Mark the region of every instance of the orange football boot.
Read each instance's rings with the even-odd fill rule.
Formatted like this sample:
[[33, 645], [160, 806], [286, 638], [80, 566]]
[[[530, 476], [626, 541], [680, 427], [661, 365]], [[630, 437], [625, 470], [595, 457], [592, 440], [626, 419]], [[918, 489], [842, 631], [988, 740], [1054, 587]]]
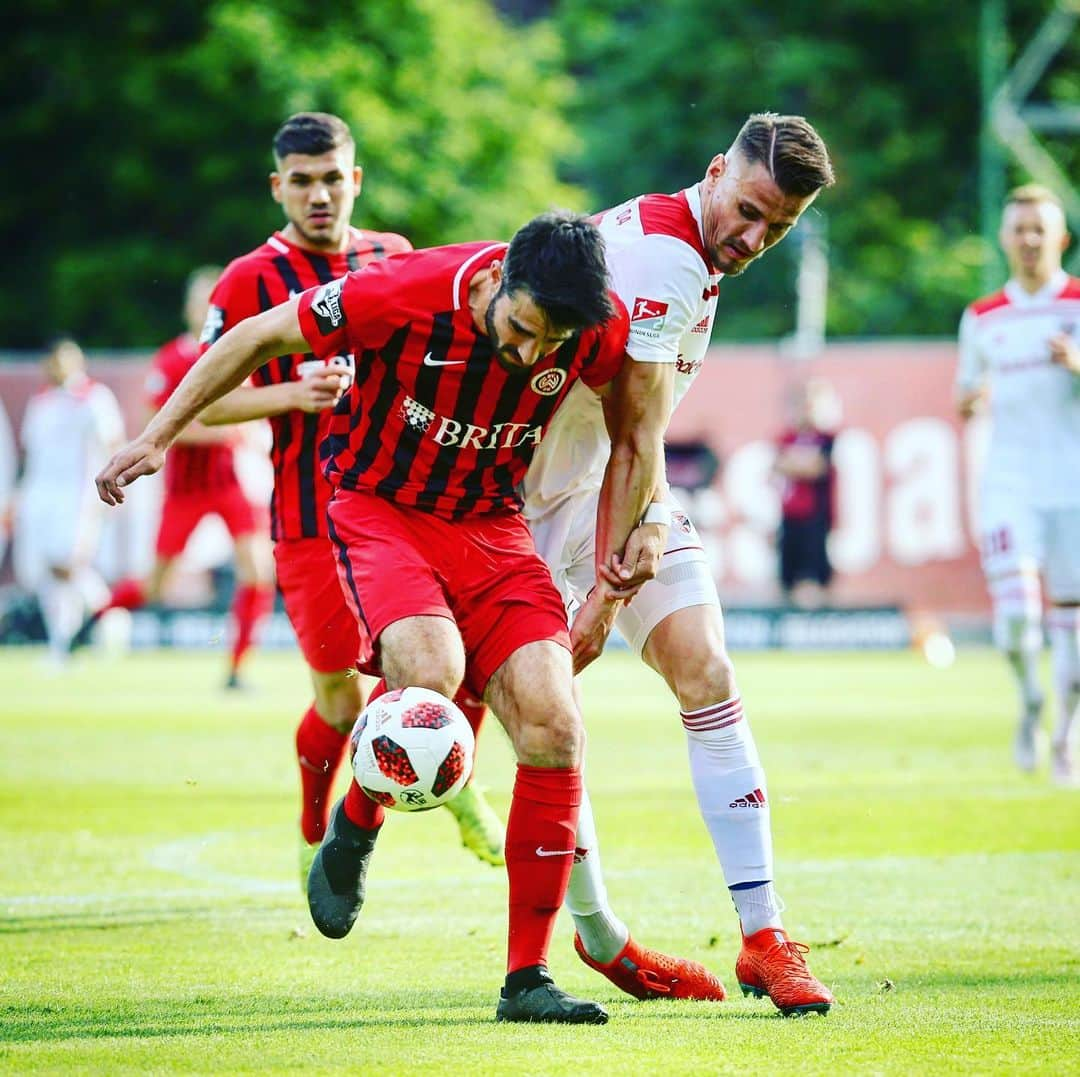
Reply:
[[790, 940], [783, 929], [767, 928], [743, 938], [742, 948], [736, 963], [736, 976], [744, 995], [753, 994], [757, 999], [768, 996], [785, 1016], [796, 1015], [812, 1012], [827, 1013], [835, 999], [829, 990], [809, 972], [804, 956], [810, 949], [804, 944]]
[[722, 1001], [726, 998], [724, 987], [717, 977], [698, 962], [668, 956], [656, 951], [640, 946], [631, 938], [612, 962], [601, 964], [589, 956], [579, 936], [575, 933], [574, 944], [576, 952], [583, 962], [603, 975], [623, 991], [638, 999], [665, 998]]

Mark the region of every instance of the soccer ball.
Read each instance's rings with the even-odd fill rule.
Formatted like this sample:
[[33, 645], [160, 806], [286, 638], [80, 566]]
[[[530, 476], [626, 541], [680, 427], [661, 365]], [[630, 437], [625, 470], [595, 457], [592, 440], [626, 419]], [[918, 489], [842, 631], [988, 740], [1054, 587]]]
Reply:
[[369, 704], [359, 716], [350, 736], [350, 748], [353, 770], [357, 782], [365, 794], [384, 807], [404, 811], [423, 811], [439, 806], [458, 794], [471, 775], [474, 752], [474, 734], [465, 716], [453, 702], [435, 691], [417, 687], [409, 687], [383, 694]]

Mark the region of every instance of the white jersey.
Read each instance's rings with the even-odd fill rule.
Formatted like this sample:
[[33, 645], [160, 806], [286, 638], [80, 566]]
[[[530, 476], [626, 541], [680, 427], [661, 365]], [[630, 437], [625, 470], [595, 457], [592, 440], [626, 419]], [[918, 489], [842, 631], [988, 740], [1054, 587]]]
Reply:
[[42, 390], [28, 401], [21, 428], [21, 440], [25, 456], [22, 486], [24, 490], [53, 490], [62, 495], [77, 490], [79, 495], [93, 493], [92, 485], [94, 476], [106, 463], [113, 448], [122, 441], [124, 433], [122, 416], [115, 396], [106, 386], [83, 376], [70, 379], [65, 385]]
[[1036, 294], [1029, 294], [1015, 281], [1009, 281], [1003, 289], [968, 306], [961, 320], [957, 388], [962, 394], [989, 386], [991, 433], [982, 486], [987, 493], [1014, 492], [1035, 508], [1080, 507], [1080, 377], [1051, 362], [1048, 340], [1056, 334], [1069, 333], [1080, 343], [1080, 281], [1061, 271]]
[[[646, 194], [606, 211], [598, 217], [613, 287], [631, 315], [627, 352], [636, 361], [672, 364], [675, 368], [674, 403], [679, 403], [701, 368], [710, 339], [720, 274], [714, 269], [704, 247], [699, 193], [696, 185], [674, 195]], [[597, 394], [579, 382], [562, 402], [533, 458], [523, 484], [526, 517], [534, 520], [559, 504], [599, 489], [610, 448], [601, 405]]]

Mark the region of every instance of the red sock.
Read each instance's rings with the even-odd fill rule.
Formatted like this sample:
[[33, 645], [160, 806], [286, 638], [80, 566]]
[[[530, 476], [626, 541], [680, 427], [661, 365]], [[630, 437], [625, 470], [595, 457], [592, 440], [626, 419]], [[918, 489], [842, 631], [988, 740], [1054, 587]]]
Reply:
[[146, 593], [144, 584], [140, 580], [133, 578], [127, 578], [117, 582], [111, 593], [107, 604], [100, 612], [104, 613], [109, 610], [120, 608], [130, 610], [137, 609], [146, 603]]
[[233, 673], [237, 671], [244, 656], [251, 647], [256, 629], [263, 618], [271, 609], [273, 598], [273, 589], [267, 586], [244, 584], [237, 587], [232, 605], [235, 635], [231, 655], [231, 669]]
[[343, 754], [348, 735], [327, 724], [312, 705], [305, 713], [297, 728], [295, 742], [301, 780], [302, 812], [300, 826], [304, 838], [310, 845], [322, 840], [328, 819], [330, 789]]
[[344, 800], [344, 812], [347, 818], [357, 826], [366, 829], [375, 829], [382, 825], [386, 814], [383, 807], [375, 802], [362, 791], [357, 782], [353, 779]]
[[582, 790], [580, 770], [531, 767], [519, 764], [507, 826], [505, 852], [509, 886], [508, 972], [535, 965], [546, 965], [548, 947], [558, 911], [563, 902], [574, 859], [576, 828]]

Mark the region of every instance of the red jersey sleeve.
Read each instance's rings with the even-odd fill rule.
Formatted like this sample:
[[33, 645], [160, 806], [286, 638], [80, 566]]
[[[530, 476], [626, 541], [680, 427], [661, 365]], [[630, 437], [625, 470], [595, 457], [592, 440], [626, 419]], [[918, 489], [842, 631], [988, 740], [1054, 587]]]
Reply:
[[245, 319], [261, 312], [267, 305], [260, 302], [258, 291], [259, 279], [257, 270], [241, 259], [233, 262], [226, 268], [211, 294], [210, 305], [199, 341], [200, 354], [208, 348], [226, 331]]
[[186, 366], [180, 362], [180, 358], [171, 341], [158, 350], [152, 358], [150, 368], [144, 381], [144, 395], [147, 405], [155, 410], [161, 408], [175, 389], [186, 372]]
[[409, 282], [409, 252], [366, 265], [326, 284], [301, 293], [298, 314], [301, 330], [313, 354], [322, 360], [337, 354], [358, 353], [363, 349], [380, 347], [403, 322], [400, 300]]
[[612, 292], [610, 296], [615, 307], [615, 313], [601, 329], [592, 331], [599, 336], [599, 348], [594, 358], [582, 368], [581, 378], [589, 387], [596, 388], [609, 382], [620, 370], [625, 357], [629, 328], [629, 318], [627, 310], [617, 295]]

